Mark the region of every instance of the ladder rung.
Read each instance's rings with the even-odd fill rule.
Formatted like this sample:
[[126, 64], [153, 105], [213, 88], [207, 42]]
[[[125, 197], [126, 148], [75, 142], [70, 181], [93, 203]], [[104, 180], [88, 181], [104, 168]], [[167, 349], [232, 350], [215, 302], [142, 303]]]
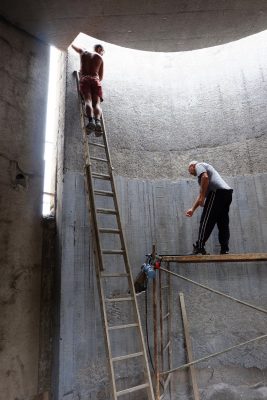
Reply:
[[169, 317], [170, 315], [169, 311], [168, 313], [163, 316], [163, 320]]
[[92, 177], [94, 178], [106, 180], [111, 180], [111, 179], [110, 175], [100, 173], [92, 172]]
[[170, 345], [170, 340], [163, 349], [163, 351], [166, 351]]
[[112, 326], [108, 327], [109, 330], [116, 330], [129, 328], [133, 327], [137, 327], [138, 325], [137, 323], [133, 323], [131, 324], [120, 325]]
[[95, 195], [106, 196], [108, 196], [113, 197], [114, 195], [115, 194], [111, 191], [98, 190], [94, 190]]
[[96, 209], [97, 214], [98, 213], [109, 214], [117, 214], [117, 211], [113, 209], [107, 209], [100, 208]]
[[114, 302], [129, 301], [133, 301], [134, 299], [134, 297], [133, 297], [127, 296], [129, 297], [119, 297], [109, 298], [105, 298], [105, 301], [108, 302]]
[[105, 228], [100, 228], [99, 231], [100, 233], [104, 233], [119, 234], [120, 232], [120, 230], [119, 229]]
[[112, 362], [120, 361], [123, 360], [137, 357], [142, 356], [143, 356], [144, 353], [143, 352], [139, 352], [137, 353], [133, 353], [128, 355], [116, 357], [112, 358]]
[[125, 253], [125, 250], [113, 250], [103, 249], [102, 252], [102, 254], [115, 254], [113, 255], [117, 254], [120, 255], [121, 253], [121, 255]]
[[117, 392], [117, 395], [118, 397], [123, 395], [126, 394], [134, 392], [140, 390], [144, 389], [150, 386], [148, 385], [150, 384], [146, 383], [144, 384], [133, 387]]
[[113, 272], [115, 273], [101, 273], [101, 277], [103, 278], [116, 277], [127, 277], [130, 275], [126, 273], [119, 273]]
[[90, 160], [91, 160], [103, 162], [108, 162], [108, 160], [106, 159], [101, 158], [97, 157], [92, 157], [91, 155]]
[[105, 145], [97, 143], [92, 142], [88, 142], [88, 144], [94, 146], [98, 147], [105, 148]]

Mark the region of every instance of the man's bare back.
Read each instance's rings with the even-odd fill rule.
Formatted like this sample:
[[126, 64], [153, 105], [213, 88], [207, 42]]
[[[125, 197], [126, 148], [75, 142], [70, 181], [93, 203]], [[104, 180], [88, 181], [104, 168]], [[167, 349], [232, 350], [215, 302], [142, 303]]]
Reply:
[[81, 59], [81, 68], [80, 72], [82, 76], [88, 75], [94, 77], [98, 77], [101, 81], [103, 77], [103, 60], [101, 56], [97, 53], [93, 53], [86, 51], [80, 55]]

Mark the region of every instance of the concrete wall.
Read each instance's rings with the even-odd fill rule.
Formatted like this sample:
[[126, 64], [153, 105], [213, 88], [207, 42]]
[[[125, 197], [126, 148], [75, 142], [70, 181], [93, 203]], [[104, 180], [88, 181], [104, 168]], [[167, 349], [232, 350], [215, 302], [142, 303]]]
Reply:
[[0, 396], [1, 400], [30, 400], [37, 394], [38, 388], [39, 326], [40, 309], [42, 234], [41, 213], [42, 207], [43, 159], [49, 53], [49, 48], [41, 42], [1, 21], [0, 26], [1, 77], [0, 114], [1, 125], [0, 148], [0, 181], [1, 185], [0, 208], [0, 264], [1, 284], [0, 307], [0, 360]]
[[[262, 33], [224, 46], [184, 53], [154, 53], [133, 51], [106, 44], [104, 88], [105, 100], [103, 104], [107, 129], [109, 134], [113, 161], [119, 175], [152, 179], [157, 178], [176, 179], [187, 176], [187, 163], [192, 159], [207, 160], [216, 166], [223, 174], [238, 175], [267, 172], [265, 160], [267, 142], [266, 133], [267, 129], [266, 114], [267, 69], [266, 65], [267, 49], [266, 42], [267, 32]], [[76, 41], [90, 49], [96, 40], [88, 40], [82, 34]]]
[[[116, 180], [120, 195], [121, 213], [124, 223], [130, 259], [134, 274], [137, 274], [145, 259], [144, 255], [152, 249], [152, 242], [156, 244], [158, 254], [183, 254], [191, 251], [193, 242], [196, 237], [200, 213], [194, 216], [193, 221], [184, 217], [184, 211], [197, 193], [197, 184], [187, 180], [172, 182], [168, 180], [146, 181], [128, 179], [121, 177]], [[267, 315], [251, 309], [172, 276], [172, 324], [173, 368], [186, 362], [184, 337], [179, 298], [179, 292], [184, 293], [192, 341], [194, 360], [262, 335], [266, 332]], [[235, 350], [198, 365], [197, 370], [198, 382], [201, 398], [210, 400], [259, 399], [267, 399], [266, 364], [266, 340]], [[265, 252], [267, 238], [266, 221], [266, 205], [263, 205], [267, 195], [267, 174], [253, 176], [226, 178], [234, 189], [234, 197], [230, 212], [230, 223], [231, 235], [230, 246], [231, 252]], [[265, 263], [231, 264], [191, 264], [179, 265], [171, 264], [171, 271], [236, 298], [266, 309], [267, 300], [266, 267]], [[173, 375], [172, 398], [185, 400], [193, 398], [188, 371], [181, 371]], [[213, 254], [219, 253], [220, 248], [216, 228], [207, 245], [208, 250]], [[144, 295], [138, 296], [143, 316], [145, 310]], [[127, 208], [122, 206], [127, 203]]]
[[[66, 212], [64, 220], [65, 229], [62, 266], [60, 351], [59, 376], [59, 399], [110, 399], [109, 381], [106, 369], [106, 359], [95, 274], [92, 241], [86, 208], [86, 198], [83, 175], [76, 172], [65, 174], [66, 191], [72, 194], [65, 201]], [[145, 254], [151, 250], [152, 244], [156, 242], [158, 253], [169, 254], [183, 253], [191, 250], [192, 244], [196, 237], [199, 214], [190, 220], [183, 216], [184, 210], [196, 194], [198, 185], [186, 180], [173, 182], [166, 180], [149, 181], [119, 177], [116, 181], [121, 208], [121, 215], [124, 227], [133, 274], [137, 275], [145, 258]], [[264, 334], [266, 330], [266, 316], [263, 314], [184, 282], [173, 277], [173, 364], [177, 367], [185, 362], [184, 338], [181, 320], [178, 293], [184, 292], [193, 344], [194, 357], [199, 358]], [[199, 365], [198, 374], [198, 383], [204, 399], [217, 400], [218, 393], [223, 392], [221, 399], [233, 400], [239, 399], [242, 393], [245, 400], [262, 399], [259, 389], [266, 392], [266, 340], [232, 352]], [[227, 178], [234, 188], [235, 194], [230, 215], [231, 221], [231, 252], [265, 251], [267, 236], [266, 225], [267, 221], [265, 204], [257, 209], [254, 204], [262, 204], [267, 194], [267, 175]], [[265, 263], [244, 264], [172, 265], [173, 271], [239, 299], [266, 308], [266, 294]], [[190, 383], [187, 371], [173, 376], [173, 399], [190, 400]], [[149, 302], [148, 323], [151, 349], [153, 353], [153, 336], [150, 287], [148, 294]], [[207, 247], [210, 252], [219, 253], [216, 229]], [[143, 322], [145, 322], [145, 301], [144, 294], [138, 298]], [[123, 370], [122, 376], [127, 379], [128, 371]], [[261, 223], [255, 225], [255, 214]], [[249, 189], [245, 193], [242, 189], [248, 185]]]
[[[183, 212], [192, 202], [198, 191], [197, 184], [187, 177], [187, 163], [192, 158], [212, 162], [233, 186], [235, 195], [231, 211], [231, 252], [264, 251], [266, 246], [266, 138], [266, 67], [264, 61], [266, 54], [265, 35], [257, 35], [257, 43], [251, 38], [219, 48], [179, 54], [154, 54], [130, 51], [105, 44], [105, 101], [103, 105], [106, 124], [118, 188], [122, 215], [133, 272], [138, 272], [146, 254], [155, 242], [159, 253], [189, 252], [196, 237], [199, 215], [192, 220], [184, 218]], [[65, 128], [65, 142], [62, 157], [65, 165], [60, 178], [63, 183], [59, 200], [58, 220], [60, 225], [61, 261], [60, 338], [59, 357], [59, 383], [56, 398], [69, 400], [84, 399], [110, 399], [98, 298], [95, 280], [93, 252], [89, 228], [83, 177], [82, 143], [75, 81], [72, 72], [80, 64], [73, 52], [69, 56]], [[184, 291], [189, 313], [195, 358], [262, 334], [266, 329], [266, 317], [175, 280], [174, 285], [174, 328], [173, 332], [175, 364], [183, 362], [185, 357], [177, 292]], [[266, 366], [263, 345], [259, 344], [201, 366], [199, 380], [203, 398], [211, 400], [243, 398], [247, 400], [266, 398], [265, 376]], [[264, 265], [210, 265], [204, 266], [181, 266], [174, 270], [217, 289], [266, 308], [266, 286], [264, 282]], [[190, 399], [187, 373], [181, 373], [175, 380], [173, 398]], [[218, 244], [215, 231], [208, 245], [208, 250], [218, 253]], [[81, 37], [77, 43], [85, 45], [85, 38]], [[89, 47], [94, 43], [93, 39], [86, 42]], [[140, 298], [141, 311], [145, 306]]]

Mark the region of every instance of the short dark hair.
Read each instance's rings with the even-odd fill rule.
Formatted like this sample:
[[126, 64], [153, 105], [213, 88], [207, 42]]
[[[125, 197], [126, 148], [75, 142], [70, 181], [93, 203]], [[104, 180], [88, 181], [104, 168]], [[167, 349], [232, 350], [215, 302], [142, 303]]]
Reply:
[[102, 51], [103, 50], [104, 50], [103, 46], [100, 44], [96, 44], [94, 47], [94, 51], [97, 51], [100, 47]]

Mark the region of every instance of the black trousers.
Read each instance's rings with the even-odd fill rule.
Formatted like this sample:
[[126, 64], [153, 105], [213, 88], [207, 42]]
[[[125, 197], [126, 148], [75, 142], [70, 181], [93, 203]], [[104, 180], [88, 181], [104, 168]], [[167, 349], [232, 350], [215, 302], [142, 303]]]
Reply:
[[203, 211], [201, 216], [198, 239], [198, 245], [200, 248], [205, 246], [205, 244], [213, 230], [215, 224], [217, 224], [219, 233], [218, 238], [222, 249], [228, 250], [228, 245], [230, 236], [229, 223], [229, 211], [230, 205], [232, 201], [232, 189], [217, 189], [217, 192], [210, 192], [207, 197], [205, 202]]

